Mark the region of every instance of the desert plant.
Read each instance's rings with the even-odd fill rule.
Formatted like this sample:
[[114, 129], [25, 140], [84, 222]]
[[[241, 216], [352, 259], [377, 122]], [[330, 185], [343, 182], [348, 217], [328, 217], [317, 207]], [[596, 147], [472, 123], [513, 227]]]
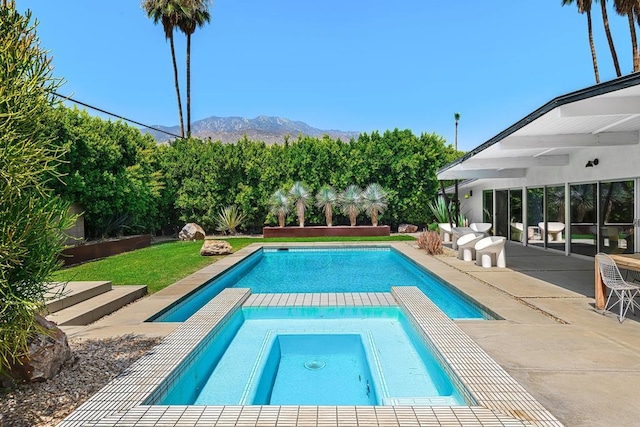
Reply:
[[298, 182], [300, 181], [294, 183], [289, 191], [289, 196], [291, 197], [292, 201], [295, 206], [299, 224], [300, 227], [304, 227], [304, 219], [305, 211], [309, 204], [309, 200], [311, 196], [309, 192], [302, 182]]
[[439, 233], [435, 231], [425, 231], [418, 236], [417, 243], [418, 247], [422, 249], [427, 251], [430, 255], [440, 255], [444, 253], [443, 249], [442, 242], [440, 238]]
[[356, 226], [357, 217], [361, 210], [361, 200], [362, 192], [360, 188], [355, 185], [350, 185], [340, 194], [340, 205], [343, 213], [349, 217], [351, 226]]
[[279, 189], [271, 195], [269, 200], [270, 210], [271, 213], [277, 216], [280, 228], [285, 226], [285, 221], [286, 217], [290, 211], [290, 201], [285, 190]]
[[448, 205], [443, 197], [437, 197], [436, 200], [427, 204], [428, 207], [435, 219], [437, 223], [449, 223], [450, 219], [450, 210]]
[[237, 206], [233, 205], [221, 209], [217, 216], [213, 219], [216, 224], [216, 230], [221, 232], [226, 235], [228, 233], [235, 235], [237, 234], [237, 228], [240, 227], [246, 218], [246, 215], [238, 210]]
[[372, 225], [377, 227], [378, 223], [378, 213], [383, 214], [387, 207], [387, 193], [378, 183], [372, 183], [363, 190], [361, 197], [362, 209], [371, 217]]
[[332, 226], [333, 206], [337, 205], [339, 197], [335, 190], [330, 186], [324, 185], [319, 191], [316, 195], [316, 207], [320, 208], [324, 212], [327, 226]]

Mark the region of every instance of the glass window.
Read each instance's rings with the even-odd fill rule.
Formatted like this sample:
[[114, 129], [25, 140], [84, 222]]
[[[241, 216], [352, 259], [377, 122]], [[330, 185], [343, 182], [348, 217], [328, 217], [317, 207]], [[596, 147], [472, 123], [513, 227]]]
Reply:
[[520, 189], [509, 191], [510, 215], [510, 240], [520, 242], [524, 242], [524, 228], [522, 210], [522, 190]]
[[634, 181], [604, 182], [600, 184], [600, 250], [606, 253], [634, 253]]
[[500, 236], [508, 236], [509, 228], [509, 190], [497, 190], [495, 194], [496, 200], [496, 210], [495, 214], [496, 226], [495, 235]]
[[544, 219], [544, 188], [527, 188], [527, 219], [526, 224], [528, 236], [528, 244], [533, 244], [542, 245], [544, 241], [539, 225]]
[[547, 187], [545, 191], [546, 197], [546, 216], [545, 221], [538, 223], [542, 237], [545, 243], [545, 247], [561, 250], [565, 249], [564, 236], [566, 232], [565, 217], [565, 186], [555, 186], [553, 187]]
[[595, 256], [597, 249], [597, 198], [597, 184], [593, 183], [587, 184], [578, 184], [570, 186], [571, 203], [570, 207], [571, 221], [570, 232], [571, 252], [584, 255]]

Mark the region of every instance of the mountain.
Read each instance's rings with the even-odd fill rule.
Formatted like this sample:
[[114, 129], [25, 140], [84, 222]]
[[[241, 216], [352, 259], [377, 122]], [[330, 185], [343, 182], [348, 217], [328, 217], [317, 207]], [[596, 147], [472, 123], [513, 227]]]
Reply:
[[[253, 119], [238, 117], [219, 117], [214, 116], [192, 123], [191, 129], [193, 137], [202, 138], [209, 138], [228, 143], [235, 143], [245, 135], [251, 140], [263, 141], [268, 144], [283, 143], [287, 134], [291, 141], [297, 139], [300, 134], [315, 137], [321, 137], [326, 134], [332, 138], [347, 141], [358, 136], [360, 132], [333, 130], [323, 130], [312, 127], [303, 122], [277, 117], [259, 116]], [[174, 138], [168, 135], [149, 128], [143, 128], [142, 131], [151, 135], [160, 143]], [[170, 127], [158, 125], [153, 127], [177, 135], [181, 132], [179, 126]]]

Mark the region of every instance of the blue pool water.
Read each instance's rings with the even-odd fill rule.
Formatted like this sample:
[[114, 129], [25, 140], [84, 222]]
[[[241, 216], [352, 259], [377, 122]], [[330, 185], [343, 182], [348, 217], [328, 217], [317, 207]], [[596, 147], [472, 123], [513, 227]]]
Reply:
[[417, 286], [452, 319], [469, 318], [481, 319], [489, 317], [484, 311], [470, 300], [424, 269], [415, 264], [399, 252], [389, 247], [360, 247], [356, 248], [289, 248], [285, 250], [274, 248], [264, 248], [249, 256], [232, 268], [201, 287], [195, 292], [182, 299], [150, 320], [157, 321], [180, 322], [187, 319], [226, 287], [250, 288], [252, 293], [371, 292], [389, 292], [392, 286]]
[[182, 366], [166, 392], [153, 401], [143, 404], [180, 405], [381, 405], [404, 404], [443, 405], [468, 405], [460, 393], [398, 307], [315, 307], [281, 308], [252, 307], [239, 309], [227, 326], [218, 335], [203, 342], [197, 356], [189, 359], [189, 364]]

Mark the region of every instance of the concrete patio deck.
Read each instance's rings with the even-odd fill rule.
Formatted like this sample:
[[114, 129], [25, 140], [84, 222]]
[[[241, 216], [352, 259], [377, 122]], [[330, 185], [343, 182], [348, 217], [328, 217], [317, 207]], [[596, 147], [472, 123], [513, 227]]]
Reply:
[[[502, 317], [496, 321], [458, 320], [457, 324], [536, 399], [566, 426], [639, 425], [638, 412], [637, 385], [640, 378], [640, 317], [631, 315], [621, 324], [614, 315], [603, 315], [594, 309], [594, 264], [591, 260], [509, 243], [507, 247], [507, 269], [486, 269], [450, 256], [431, 257], [414, 248], [414, 242], [392, 244], [412, 253], [415, 260]], [[166, 335], [176, 328], [177, 324], [142, 323], [141, 319], [186, 292], [207, 276], [227, 267], [247, 252], [242, 250], [162, 291], [141, 300], [89, 326], [65, 328], [70, 336], [91, 338], [133, 333], [155, 335]]]

